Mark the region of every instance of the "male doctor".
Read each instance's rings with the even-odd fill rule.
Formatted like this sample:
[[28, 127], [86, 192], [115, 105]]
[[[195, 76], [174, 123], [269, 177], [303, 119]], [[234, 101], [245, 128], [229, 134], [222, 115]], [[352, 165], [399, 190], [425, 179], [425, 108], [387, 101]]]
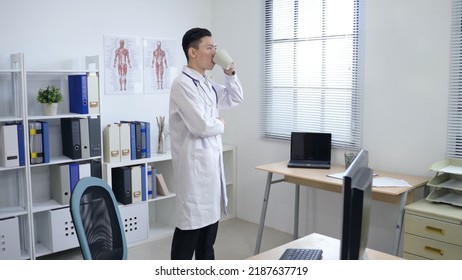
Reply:
[[175, 181], [177, 225], [172, 239], [171, 260], [186, 259], [192, 259], [194, 254], [196, 260], [215, 259], [214, 245], [218, 229], [218, 222], [220, 218], [220, 202], [226, 211], [227, 202], [222, 153], [222, 135], [224, 131], [224, 122], [219, 115], [219, 109], [230, 108], [241, 103], [243, 99], [243, 91], [235, 72], [234, 64], [230, 69], [224, 70], [225, 76], [225, 85], [221, 85], [207, 79], [204, 71], [212, 70], [215, 64], [212, 60], [216, 53], [216, 46], [209, 30], [201, 28], [193, 28], [185, 33], [182, 40], [182, 47], [187, 59], [187, 64], [179, 75], [172, 83], [170, 96], [169, 119], [173, 168]]

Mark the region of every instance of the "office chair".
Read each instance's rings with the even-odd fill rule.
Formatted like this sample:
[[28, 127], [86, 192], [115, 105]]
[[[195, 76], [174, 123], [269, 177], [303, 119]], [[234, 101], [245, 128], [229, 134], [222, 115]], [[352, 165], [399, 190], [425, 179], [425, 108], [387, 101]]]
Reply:
[[116, 200], [112, 190], [108, 184], [100, 178], [90, 177], [85, 177], [78, 181], [71, 195], [70, 202], [70, 210], [74, 225], [80, 245], [82, 254], [85, 260], [120, 260], [127, 259], [127, 246], [124, 229]]

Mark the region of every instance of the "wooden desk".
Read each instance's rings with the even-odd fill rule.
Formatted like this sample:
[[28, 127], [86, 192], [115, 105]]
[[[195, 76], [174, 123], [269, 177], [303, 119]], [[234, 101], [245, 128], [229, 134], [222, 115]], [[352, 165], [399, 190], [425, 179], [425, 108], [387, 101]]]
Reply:
[[[284, 251], [288, 248], [304, 248], [323, 249], [323, 260], [339, 260], [340, 250], [340, 241], [337, 239], [315, 233], [306, 236], [275, 248], [248, 258], [250, 260], [276, 260], [280, 258]], [[381, 252], [370, 249], [367, 248], [365, 252], [365, 259], [376, 260], [402, 260], [401, 258]]]
[[[255, 251], [255, 255], [259, 253], [265, 220], [271, 185], [280, 182], [287, 182], [295, 184], [294, 235], [294, 240], [298, 238], [299, 208], [299, 203], [300, 185], [311, 187], [328, 191], [342, 193], [343, 180], [329, 177], [326, 175], [344, 172], [345, 168], [342, 166], [335, 165], [328, 169], [287, 168], [287, 161], [274, 163], [257, 166], [256, 169], [268, 172], [265, 191]], [[376, 200], [400, 205], [397, 217], [395, 235], [393, 249], [393, 254], [398, 255], [399, 245], [401, 237], [404, 212], [404, 207], [413, 201], [413, 191], [418, 188], [425, 186], [429, 178], [387, 172], [374, 170], [374, 172], [380, 176], [406, 180], [412, 187], [373, 187], [372, 198]], [[280, 174], [285, 178], [273, 181], [273, 174]]]

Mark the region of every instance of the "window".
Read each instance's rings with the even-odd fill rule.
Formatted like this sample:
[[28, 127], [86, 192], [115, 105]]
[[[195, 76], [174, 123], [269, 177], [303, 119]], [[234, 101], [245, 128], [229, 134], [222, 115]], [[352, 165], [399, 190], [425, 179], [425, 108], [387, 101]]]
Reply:
[[292, 131], [332, 132], [333, 147], [360, 149], [362, 104], [362, 66], [361, 33], [360, 0], [265, 0], [265, 9], [264, 97], [263, 97], [262, 120], [263, 137], [275, 139], [289, 139]]
[[462, 158], [462, 0], [453, 0], [452, 13], [451, 44], [450, 71], [449, 97], [448, 114], [447, 150], [446, 155], [449, 158]]

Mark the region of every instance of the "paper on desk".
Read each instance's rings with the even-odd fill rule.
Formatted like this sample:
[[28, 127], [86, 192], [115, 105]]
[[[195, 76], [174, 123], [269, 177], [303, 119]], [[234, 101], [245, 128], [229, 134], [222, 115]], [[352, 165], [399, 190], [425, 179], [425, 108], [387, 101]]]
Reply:
[[375, 177], [377, 178], [373, 178], [373, 186], [376, 187], [411, 187], [411, 185], [407, 182], [405, 180], [392, 178], [386, 177]]
[[[342, 179], [342, 181], [345, 174], [345, 172], [341, 172], [339, 173], [332, 174], [328, 174], [325, 176], [337, 179]], [[374, 173], [373, 176], [377, 176], [378, 175]]]
[[343, 179], [345, 172], [340, 172], [342, 173], [328, 174], [326, 175], [329, 177], [331, 177], [337, 179]]

